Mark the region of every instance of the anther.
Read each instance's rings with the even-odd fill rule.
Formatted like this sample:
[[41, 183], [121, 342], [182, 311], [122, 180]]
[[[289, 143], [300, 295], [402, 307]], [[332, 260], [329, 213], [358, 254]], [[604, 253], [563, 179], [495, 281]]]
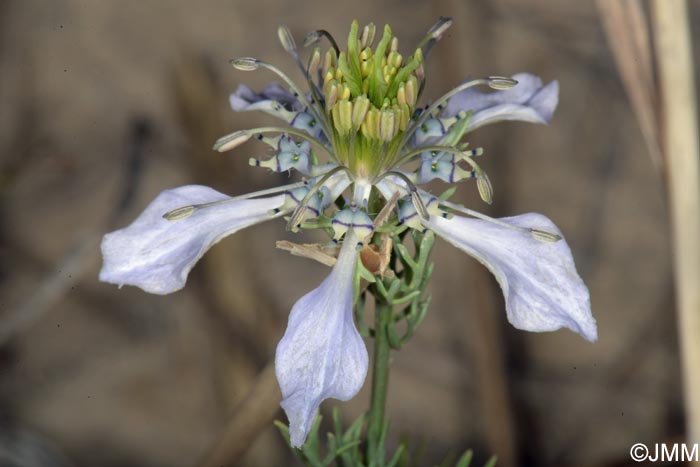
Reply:
[[502, 220], [494, 218], [470, 209], [458, 204], [444, 200], [439, 203], [456, 211], [494, 224], [515, 231], [526, 233], [530, 235], [536, 240], [547, 243], [553, 243], [562, 239], [561, 235], [543, 230], [532, 228], [523, 227], [511, 224]]
[[393, 37], [390, 44], [389, 49], [390, 52], [395, 52], [398, 50], [399, 42], [398, 38], [397, 37]]
[[485, 173], [477, 174], [477, 180], [476, 178], [478, 192], [483, 201], [488, 204], [492, 204], [493, 198], [493, 191], [491, 183], [488, 177]]
[[240, 130], [220, 138], [214, 143], [213, 149], [219, 152], [224, 152], [233, 149], [238, 146], [248, 141], [252, 136], [249, 131], [244, 130]]
[[177, 208], [162, 215], [163, 218], [169, 221], [173, 221], [185, 219], [191, 216], [196, 210], [195, 206], [189, 205], [191, 206], [186, 206]]
[[317, 46], [313, 52], [309, 61], [309, 63], [307, 68], [307, 72], [310, 76], [314, 77], [318, 72], [320, 68], [320, 64], [321, 58], [320, 50]]
[[359, 129], [366, 116], [368, 111], [371, 104], [368, 98], [364, 96], [358, 96], [354, 101], [352, 109], [352, 126], [354, 130]]
[[360, 42], [361, 48], [371, 47], [374, 40], [376, 31], [376, 27], [374, 23], [370, 23], [364, 27], [361, 35]]
[[498, 76], [489, 76], [488, 79], [488, 86], [493, 89], [498, 90], [507, 90], [513, 87], [518, 84], [518, 81], [511, 78], [504, 77]]
[[241, 57], [243, 58], [238, 58], [230, 60], [229, 63], [235, 68], [242, 71], [249, 71], [258, 70], [260, 63], [257, 59], [249, 57]]
[[394, 128], [395, 126], [395, 114], [391, 110], [381, 111], [381, 115], [379, 129], [380, 136], [383, 141], [388, 142], [392, 140], [395, 134]]
[[283, 48], [289, 53], [295, 55], [297, 54], [295, 42], [291, 33], [289, 29], [286, 25], [280, 25], [278, 28], [278, 37]]
[[554, 243], [562, 239], [562, 236], [557, 234], [533, 228], [529, 230], [533, 238], [541, 242], [548, 243]]

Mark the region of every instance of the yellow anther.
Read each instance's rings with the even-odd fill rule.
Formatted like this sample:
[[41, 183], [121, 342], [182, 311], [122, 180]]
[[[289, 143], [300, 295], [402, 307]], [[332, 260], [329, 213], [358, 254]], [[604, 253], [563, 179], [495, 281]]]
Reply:
[[400, 67], [403, 61], [403, 58], [401, 54], [396, 51], [391, 51], [393, 52], [390, 52], [387, 58], [387, 62], [392, 66], [396, 68]]
[[328, 70], [337, 66], [337, 57], [334, 49], [330, 48], [326, 53], [324, 57], [323, 70], [324, 76]]
[[382, 71], [384, 75], [384, 80], [387, 84], [391, 83], [391, 81], [396, 75], [396, 68], [390, 65], [386, 65]]
[[328, 69], [324, 76], [324, 86], [330, 81], [335, 79], [335, 69], [333, 68], [329, 68], [331, 69]]
[[407, 102], [406, 98], [405, 85], [404, 83], [401, 83], [398, 88], [396, 100], [399, 105], [405, 105]]
[[322, 88], [323, 93], [326, 97], [328, 95], [332, 86], [333, 85], [337, 83], [333, 78], [326, 80], [327, 75], [325, 78], [324, 76], [324, 82]]
[[394, 117], [393, 134], [395, 135], [399, 133], [400, 128], [401, 112], [399, 108], [395, 108], [391, 111], [393, 111]]
[[360, 127], [360, 130], [362, 134], [365, 138], [369, 139], [371, 138], [371, 134], [367, 120], [363, 121]]
[[341, 70], [340, 69], [336, 69], [335, 72], [335, 78], [338, 80], [342, 80], [343, 76], [343, 74]]
[[373, 107], [368, 112], [365, 118], [365, 121], [367, 125], [368, 138], [379, 138], [379, 129], [380, 111]]
[[365, 48], [360, 52], [359, 56], [361, 60], [367, 60], [371, 59], [372, 55], [373, 55], [372, 50], [368, 47], [366, 48]]
[[331, 114], [332, 120], [334, 124], [335, 129], [340, 133], [339, 125], [340, 119], [339, 111], [339, 107], [337, 104], [332, 107]]
[[309, 74], [312, 78], [316, 76], [320, 65], [321, 57], [320, 50], [317, 46], [313, 52], [313, 53], [309, 62], [308, 71]]
[[408, 107], [414, 108], [416, 104], [418, 84], [416, 76], [411, 75], [406, 82], [405, 87], [405, 93], [406, 103], [410, 106]]
[[406, 131], [410, 120], [410, 116], [411, 112], [408, 105], [404, 103], [405, 104], [400, 104], [400, 114], [399, 129], [402, 131]]
[[334, 109], [338, 107], [337, 118], [335, 111], [333, 115], [334, 117], [334, 122], [336, 127], [341, 135], [349, 133], [352, 128], [352, 110], [353, 106], [352, 103], [345, 99], [339, 101], [336, 105]]
[[369, 100], [366, 96], [358, 96], [354, 101], [352, 112], [352, 127], [355, 129], [359, 129], [363, 122], [371, 104]]
[[383, 110], [381, 114], [379, 129], [379, 133], [380, 137], [383, 141], [388, 142], [392, 140], [395, 135], [394, 127], [396, 122], [395, 115], [392, 110]]
[[372, 68], [372, 63], [369, 61], [362, 61], [360, 65], [360, 69], [362, 77], [364, 78], [370, 75]]
[[390, 46], [389, 48], [390, 52], [394, 52], [398, 50], [399, 42], [399, 41], [397, 37], [393, 37], [391, 41]]
[[370, 23], [364, 27], [361, 34], [360, 41], [361, 47], [363, 48], [371, 46], [374, 40], [375, 35], [376, 31], [376, 27], [374, 23]]
[[349, 87], [345, 84], [344, 84], [342, 89], [341, 98], [347, 100], [349, 100], [351, 96], [351, 92]]
[[414, 59], [419, 63], [423, 63], [423, 54], [421, 49], [419, 47], [414, 53]]
[[326, 97], [326, 110], [330, 109], [334, 106], [338, 99], [338, 85], [333, 80], [327, 89], [329, 90], [323, 93]]

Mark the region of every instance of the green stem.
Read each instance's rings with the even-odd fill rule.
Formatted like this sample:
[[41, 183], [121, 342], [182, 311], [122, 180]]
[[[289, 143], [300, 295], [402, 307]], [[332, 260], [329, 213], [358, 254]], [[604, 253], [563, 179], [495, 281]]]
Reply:
[[393, 311], [392, 306], [382, 301], [377, 297], [374, 334], [375, 343], [374, 350], [371, 399], [368, 419], [367, 442], [367, 460], [369, 465], [382, 465], [384, 458], [384, 452], [379, 452], [383, 444], [381, 439], [385, 421], [385, 408], [388, 384], [390, 349], [388, 330], [391, 323]]

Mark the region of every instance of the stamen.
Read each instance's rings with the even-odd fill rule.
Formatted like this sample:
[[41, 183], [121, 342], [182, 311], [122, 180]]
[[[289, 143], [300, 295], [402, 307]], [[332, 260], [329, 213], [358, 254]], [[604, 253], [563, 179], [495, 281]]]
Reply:
[[289, 29], [286, 25], [278, 25], [278, 37], [283, 48], [289, 53], [297, 58], [298, 58], [298, 54], [295, 42], [291, 33]]
[[374, 23], [370, 23], [364, 27], [361, 34], [360, 41], [361, 48], [364, 49], [367, 47], [371, 47], [374, 40], [376, 31], [376, 27]]
[[561, 235], [554, 233], [538, 229], [522, 227], [514, 225], [478, 212], [457, 204], [441, 199], [440, 204], [467, 215], [516, 231], [522, 232], [531, 235], [536, 240], [547, 243], [553, 243], [562, 239]]
[[241, 71], [253, 71], [258, 69], [259, 63], [257, 59], [250, 57], [241, 57], [243, 58], [238, 58], [230, 60], [230, 64], [235, 68]]
[[314, 75], [318, 75], [320, 68], [321, 56], [319, 47], [316, 47], [310, 57], [309, 62], [307, 68], [307, 73], [310, 77], [314, 77]]
[[196, 210], [195, 206], [182, 206], [184, 207], [177, 208], [164, 214], [162, 217], [169, 221], [181, 220], [190, 217]]
[[490, 80], [489, 85], [492, 89], [499, 90], [507, 90], [513, 87], [518, 84], [517, 80], [512, 79], [512, 78], [496, 76], [490, 76], [489, 79]]
[[[289, 87], [295, 94], [295, 96], [316, 118], [322, 125], [326, 135], [331, 135], [329, 123], [326, 118], [325, 114], [319, 112], [319, 108], [311, 104], [297, 85], [283, 72], [278, 68], [271, 64], [257, 59], [245, 57], [231, 60], [231, 64], [238, 69], [246, 71], [255, 70], [259, 67], [263, 67], [279, 76]], [[302, 66], [302, 72], [306, 72]]]
[[493, 189], [490, 181], [486, 173], [479, 174], [477, 171], [477, 179], [476, 179], [478, 191], [482, 200], [488, 204], [492, 204], [493, 198]]
[[[334, 160], [336, 160], [333, 151], [318, 140], [300, 130], [290, 127], [262, 127], [251, 129], [238, 131], [220, 138], [214, 144], [213, 149], [219, 152], [225, 152], [249, 140], [251, 137], [265, 133], [272, 133], [289, 134], [309, 142], [322, 149]], [[232, 146], [233, 141], [237, 143]]]
[[477, 189], [482, 200], [488, 204], [492, 204], [493, 198], [493, 189], [490, 180], [485, 172], [481, 168], [473, 159], [467, 157], [462, 160], [467, 162], [474, 170], [476, 174]]
[[206, 208], [236, 201], [288, 191], [288, 190], [305, 186], [307, 182], [304, 181], [295, 183], [271, 188], [229, 198], [217, 201], [206, 203], [185, 206], [179, 207], [165, 213], [162, 217], [169, 221], [175, 221], [185, 219], [189, 217], [197, 211]]
[[531, 235], [536, 239], [542, 242], [549, 243], [554, 243], [562, 239], [560, 235], [549, 232], [536, 229], [530, 229]]
[[495, 89], [509, 89], [505, 86], [511, 87], [517, 84], [517, 81], [509, 78], [499, 77], [487, 77], [466, 82], [454, 88], [436, 100], [428, 107], [405, 133], [401, 143], [400, 147], [404, 146], [408, 140], [423, 123], [431, 116], [433, 112], [439, 108], [450, 98], [456, 94], [466, 89], [480, 85], [487, 85]]
[[307, 193], [292, 214], [287, 224], [287, 230], [294, 232], [298, 231], [298, 225], [312, 196], [321, 189], [328, 180], [340, 171], [346, 171], [349, 175], [349, 170], [343, 166], [336, 166], [321, 177], [319, 181], [309, 189]]

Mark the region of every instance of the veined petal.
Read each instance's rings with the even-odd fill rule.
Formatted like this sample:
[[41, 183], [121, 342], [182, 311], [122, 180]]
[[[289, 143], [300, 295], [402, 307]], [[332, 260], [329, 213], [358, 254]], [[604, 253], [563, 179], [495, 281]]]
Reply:
[[353, 301], [353, 277], [357, 256], [356, 246], [357, 238], [351, 231], [346, 237], [336, 263], [328, 277], [318, 287], [297, 301], [291, 311], [287, 329], [276, 350], [276, 373], [283, 397], [281, 404], [289, 419], [292, 447], [300, 447], [304, 442], [311, 426], [316, 411], [323, 400], [333, 398], [345, 401], [355, 396], [364, 383], [368, 366], [368, 357], [365, 345], [354, 324], [352, 311]]
[[196, 210], [188, 217], [177, 220], [165, 220], [162, 215], [179, 207], [222, 201], [230, 197], [204, 186], [190, 185], [161, 192], [135, 221], [127, 227], [105, 235], [102, 242], [103, 265], [100, 274], [100, 280], [121, 285], [134, 285], [150, 293], [165, 294], [174, 292], [184, 287], [189, 271], [209, 248], [223, 238], [243, 228], [272, 218], [267, 212], [282, 205], [285, 198], [284, 194], [266, 198], [230, 201]]
[[[509, 229], [487, 221], [456, 216], [449, 220], [433, 215], [425, 224], [446, 240], [484, 264], [495, 276], [504, 293], [508, 319], [516, 328], [531, 331], [551, 331], [566, 327], [578, 333], [591, 342], [597, 339], [596, 322], [592, 315], [588, 290], [576, 270], [570, 249], [564, 239], [551, 243], [539, 241], [526, 232]], [[515, 226], [538, 229], [559, 234], [557, 227], [545, 216], [533, 213], [499, 219]]]
[[527, 73], [520, 73], [512, 76], [519, 83], [511, 89], [487, 93], [482, 93], [474, 88], [470, 88], [458, 93], [450, 99], [443, 114], [446, 117], [452, 117], [460, 111], [473, 111], [467, 131], [471, 131], [481, 126], [504, 120], [515, 120], [536, 123], [548, 123], [557, 107], [558, 101], [559, 86], [558, 81], [553, 81], [544, 86], [540, 77]]

